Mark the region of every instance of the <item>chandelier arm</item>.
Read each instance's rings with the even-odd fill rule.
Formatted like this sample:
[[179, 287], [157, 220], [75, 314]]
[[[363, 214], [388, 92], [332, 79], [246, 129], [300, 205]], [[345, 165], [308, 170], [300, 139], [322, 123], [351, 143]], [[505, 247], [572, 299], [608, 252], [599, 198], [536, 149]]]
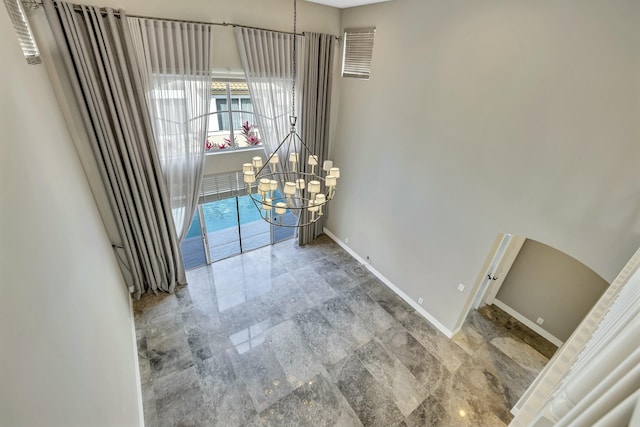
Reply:
[[256, 178], [268, 165], [269, 161], [280, 149], [287, 141], [288, 138], [290, 138], [290, 134], [289, 134], [280, 142], [277, 148], [273, 151], [271, 155], [269, 155], [264, 163], [258, 170], [256, 174]]
[[313, 155], [318, 157], [318, 163], [320, 163], [320, 160], [319, 155], [313, 152], [304, 141], [296, 131], [292, 132], [297, 139], [299, 140], [302, 145], [310, 155]]

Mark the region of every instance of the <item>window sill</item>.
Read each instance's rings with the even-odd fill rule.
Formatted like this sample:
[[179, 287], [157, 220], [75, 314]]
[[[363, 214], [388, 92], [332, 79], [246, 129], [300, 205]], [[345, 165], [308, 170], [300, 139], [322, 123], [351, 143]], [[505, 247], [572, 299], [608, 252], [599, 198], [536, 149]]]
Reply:
[[204, 154], [207, 156], [216, 156], [228, 154], [248, 152], [252, 152], [256, 151], [264, 152], [265, 148], [263, 145], [259, 145], [261, 146], [252, 147], [248, 147], [230, 150], [223, 150], [212, 152], [208, 152]]

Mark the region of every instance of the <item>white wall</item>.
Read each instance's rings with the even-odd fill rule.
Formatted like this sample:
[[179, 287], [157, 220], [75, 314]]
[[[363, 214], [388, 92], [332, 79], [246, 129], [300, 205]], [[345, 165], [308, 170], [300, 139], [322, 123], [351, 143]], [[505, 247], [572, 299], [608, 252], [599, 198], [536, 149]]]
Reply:
[[[340, 89], [339, 120], [332, 150], [335, 163], [344, 170], [327, 228], [350, 246], [413, 299], [424, 298], [424, 308], [449, 329], [458, 326], [473, 283], [497, 232], [521, 234], [548, 244], [576, 258], [610, 282], [640, 243], [637, 173], [640, 168], [640, 66], [639, 3], [631, 0], [597, 1], [456, 1], [401, 0], [345, 10], [342, 27], [377, 26], [371, 80], [336, 79]], [[459, 282], [467, 285], [464, 294], [455, 290]]]
[[135, 342], [128, 296], [77, 156], [49, 83], [43, 66], [28, 66], [23, 58], [4, 6], [0, 11], [0, 56], [3, 62], [0, 83], [0, 270], [2, 285], [0, 303], [0, 426], [140, 426]]

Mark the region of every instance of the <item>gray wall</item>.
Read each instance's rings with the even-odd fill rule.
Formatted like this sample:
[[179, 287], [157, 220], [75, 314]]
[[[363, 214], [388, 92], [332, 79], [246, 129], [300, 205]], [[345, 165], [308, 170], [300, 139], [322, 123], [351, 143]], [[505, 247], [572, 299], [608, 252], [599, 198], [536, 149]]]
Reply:
[[142, 410], [138, 397], [137, 359], [134, 328], [127, 290], [122, 280], [114, 255], [44, 67], [28, 65], [22, 55], [5, 7], [0, 7], [0, 57], [2, 61], [2, 77], [0, 81], [0, 268], [2, 287], [0, 304], [0, 426], [140, 426]]
[[[338, 125], [332, 149], [334, 162], [342, 168], [339, 188], [326, 226], [341, 239], [349, 238], [349, 246], [414, 300], [424, 297], [424, 308], [450, 330], [460, 325], [476, 278], [497, 233], [506, 231], [550, 244], [579, 260], [610, 282], [640, 244], [637, 173], [640, 168], [640, 30], [640, 2], [633, 0], [589, 1], [575, 0], [477, 1], [401, 0], [344, 10], [342, 27], [377, 26], [371, 77], [368, 81], [336, 78], [340, 96]], [[458, 283], [467, 285], [463, 294], [456, 290]]]
[[575, 259], [551, 247], [536, 241], [527, 239], [517, 257], [496, 297], [500, 301], [535, 323], [539, 316], [545, 320], [541, 327], [562, 341], [566, 341], [584, 317], [601, 296], [609, 285], [606, 281], [590, 269]]

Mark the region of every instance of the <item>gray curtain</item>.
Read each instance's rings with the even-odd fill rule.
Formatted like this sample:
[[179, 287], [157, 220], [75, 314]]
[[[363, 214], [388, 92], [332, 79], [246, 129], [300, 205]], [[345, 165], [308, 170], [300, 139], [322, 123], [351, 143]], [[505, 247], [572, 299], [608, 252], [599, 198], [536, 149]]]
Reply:
[[185, 273], [166, 188], [157, 154], [149, 115], [130, 39], [130, 34], [124, 12], [120, 11], [117, 18], [112, 10], [44, 0], [45, 13], [64, 59], [94, 154], [98, 164], [123, 243], [123, 249], [131, 276], [130, 290], [137, 299], [143, 291], [173, 291], [177, 283], [185, 283]]
[[[331, 97], [335, 40], [332, 35], [315, 33], [305, 33], [305, 54], [303, 62], [302, 77], [300, 135], [311, 151], [319, 156], [319, 165], [322, 165], [328, 154]], [[298, 235], [299, 244], [304, 246], [323, 232], [324, 216], [313, 224], [300, 228]], [[304, 172], [311, 172], [309, 165], [303, 162]], [[304, 211], [302, 221], [305, 221], [310, 212]], [[325, 207], [325, 217], [327, 212], [328, 203]]]

